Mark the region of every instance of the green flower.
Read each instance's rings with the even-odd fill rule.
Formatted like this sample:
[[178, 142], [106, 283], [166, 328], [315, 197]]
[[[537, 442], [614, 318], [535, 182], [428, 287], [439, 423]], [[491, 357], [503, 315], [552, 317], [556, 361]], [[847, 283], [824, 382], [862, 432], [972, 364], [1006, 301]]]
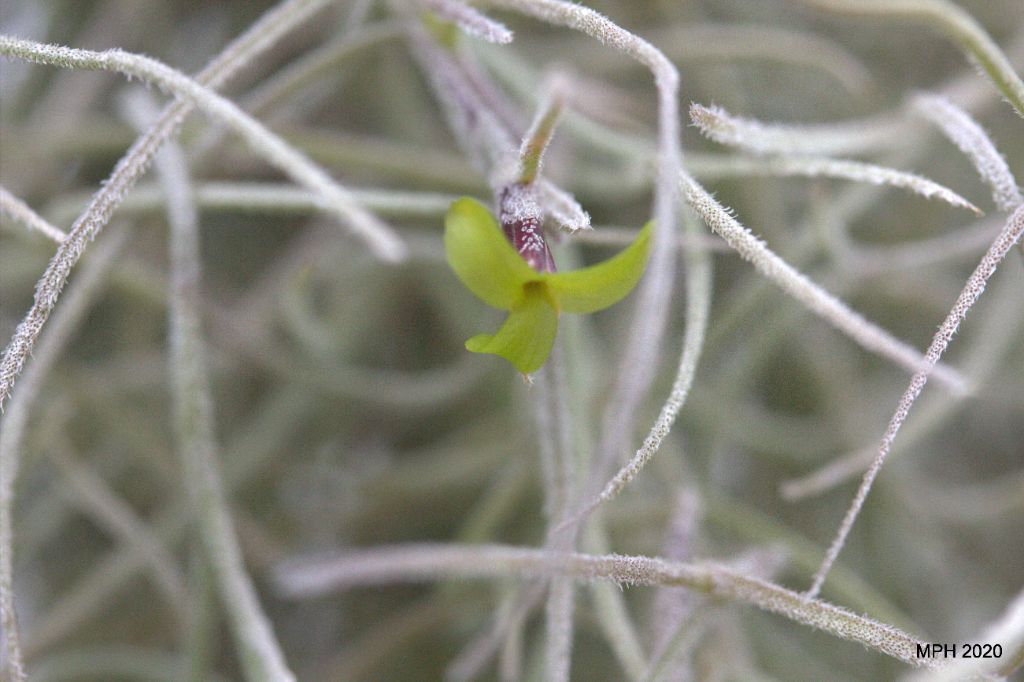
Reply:
[[651, 223], [646, 225], [632, 244], [613, 258], [593, 266], [565, 273], [537, 272], [530, 267], [509, 242], [487, 208], [474, 199], [463, 197], [453, 203], [446, 216], [444, 241], [448, 262], [458, 277], [471, 292], [494, 308], [511, 311], [509, 316], [495, 335], [483, 334], [471, 337], [465, 347], [472, 352], [494, 354], [504, 357], [524, 375], [534, 372], [543, 365], [552, 349], [557, 329], [557, 319], [560, 312], [589, 313], [609, 307], [626, 296], [637, 283], [644, 271], [649, 250]]

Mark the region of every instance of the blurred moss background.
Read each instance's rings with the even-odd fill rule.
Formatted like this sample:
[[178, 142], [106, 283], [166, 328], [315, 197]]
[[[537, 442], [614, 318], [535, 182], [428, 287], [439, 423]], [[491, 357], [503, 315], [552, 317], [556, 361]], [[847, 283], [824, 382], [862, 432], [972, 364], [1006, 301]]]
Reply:
[[[289, 661], [301, 680], [437, 680], [465, 644], [488, 626], [505, 585], [480, 582], [362, 589], [309, 602], [284, 600], [266, 577], [276, 563], [297, 553], [424, 540], [540, 544], [544, 529], [531, 392], [505, 363], [465, 352], [462, 341], [501, 319], [462, 288], [444, 263], [440, 242], [443, 209], [380, 211], [409, 240], [414, 256], [402, 266], [383, 266], [327, 218], [306, 212], [202, 209], [204, 313], [223, 469], [247, 562]], [[15, 576], [24, 647], [38, 679], [175, 679], [182, 654], [202, 638], [209, 679], [237, 679], [240, 671], [209, 578], [186, 531], [190, 515], [171, 436], [167, 346], [167, 228], [159, 200], [131, 202], [112, 221], [126, 226], [130, 241], [33, 409], [17, 493]], [[689, 402], [654, 463], [605, 514], [612, 551], [661, 555], [665, 528], [680, 486], [698, 489], [703, 511], [692, 556], [726, 559], [751, 548], [778, 547], [786, 560], [777, 580], [804, 590], [852, 496], [858, 476], [806, 498], [787, 500], [779, 488], [843, 456], [874, 448], [909, 377], [865, 352], [759, 278], [749, 265], [724, 250], [715, 252], [715, 287], [708, 343]], [[1023, 586], [1024, 564], [1024, 258], [1009, 258], [957, 337], [946, 359], [978, 381], [976, 394], [960, 401], [932, 384], [913, 413], [824, 592], [824, 598], [938, 641], [970, 642]], [[1024, 172], [1024, 124], [946, 39], [912, 24], [827, 15], [784, 0], [588, 2], [665, 51], [681, 69], [683, 102], [714, 103], [743, 116], [805, 124], [897, 112], [912, 92], [974, 80], [969, 106], [1019, 176]], [[986, 246], [930, 261], [886, 261], [903, 246], [972, 227], [968, 213], [900, 191], [821, 179], [747, 177], [705, 181], [775, 251], [895, 335], [924, 349]], [[426, 82], [395, 30], [257, 116], [352, 188], [489, 196], [485, 179], [462, 157]], [[65, 230], [136, 135], [118, 109], [118, 93], [133, 86], [117, 75], [63, 71], [0, 61], [0, 183]], [[273, 3], [128, 0], [13, 2], [0, 6], [2, 32], [76, 47], [143, 52], [191, 74]], [[544, 68], [569, 64], [608, 106], [584, 113], [636, 140], [653, 141], [655, 97], [648, 73], [591, 40], [500, 12], [517, 36], [506, 48], [466, 42], [528, 124]], [[699, 679], [892, 680], [904, 667], [873, 652], [747, 607], [715, 604], [694, 660]], [[650, 171], [591, 144], [566, 123], [557, 135], [544, 173], [577, 195], [598, 226], [638, 227], [650, 217]], [[592, 443], [631, 313], [629, 299], [612, 310], [565, 324], [581, 356], [568, 358], [580, 444]], [[712, 23], [804, 31], [844, 51], [864, 68], [862, 82], [844, 82], [822, 57], [804, 64], [731, 55], [722, 45], [684, 33]], [[302, 55], [345, 33], [368, 32], [391, 20], [385, 3], [338, 2], [253, 65], [224, 91], [238, 102]], [[967, 159], [921, 120], [920, 131], [870, 160], [924, 174], [997, 213]], [[10, 338], [54, 245], [5, 219], [0, 232], [0, 337]], [[282, 180], [228, 134], [214, 151], [191, 155], [194, 183]], [[578, 603], [573, 680], [617, 680], [623, 676], [585, 595]], [[960, 1], [1006, 51], [1019, 71], [1024, 62], [1024, 11], [1019, 0]], [[168, 551], [188, 589], [178, 602], [108, 516], [112, 508], [129, 515]], [[683, 332], [683, 285], [680, 277], [660, 373], [631, 440], [638, 446], [671, 386]], [[586, 263], [607, 257], [609, 247], [564, 239], [555, 258]], [[631, 588], [625, 596], [641, 633], [651, 620], [651, 589]], [[727, 152], [685, 127], [682, 141], [699, 175], [701, 154]], [[542, 653], [542, 616], [534, 614], [527, 631], [527, 671]], [[209, 121], [192, 114], [180, 136], [187, 153], [205, 138]], [[516, 76], [535, 83], [532, 93], [514, 88]]]

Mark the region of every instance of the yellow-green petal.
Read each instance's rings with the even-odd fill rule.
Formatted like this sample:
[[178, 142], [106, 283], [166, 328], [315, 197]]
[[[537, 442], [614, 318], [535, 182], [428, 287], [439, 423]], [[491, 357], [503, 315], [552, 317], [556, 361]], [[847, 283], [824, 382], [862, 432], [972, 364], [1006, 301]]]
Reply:
[[446, 216], [444, 242], [448, 262], [458, 277], [468, 289], [489, 305], [498, 309], [509, 310], [523, 297], [523, 285], [528, 281], [537, 279], [537, 275], [509, 243], [501, 229], [486, 207], [474, 199], [464, 197], [454, 201]]
[[551, 305], [543, 283], [533, 282], [524, 288], [524, 298], [513, 309], [504, 323], [495, 335], [480, 334], [466, 341], [466, 349], [476, 353], [495, 354], [509, 360], [521, 374], [532, 374], [544, 364], [552, 349], [557, 329], [557, 314]]
[[560, 311], [574, 313], [590, 313], [609, 307], [623, 298], [634, 288], [644, 271], [649, 252], [653, 222], [648, 222], [631, 245], [611, 259], [583, 269], [561, 273], [553, 273], [541, 275], [557, 300]]

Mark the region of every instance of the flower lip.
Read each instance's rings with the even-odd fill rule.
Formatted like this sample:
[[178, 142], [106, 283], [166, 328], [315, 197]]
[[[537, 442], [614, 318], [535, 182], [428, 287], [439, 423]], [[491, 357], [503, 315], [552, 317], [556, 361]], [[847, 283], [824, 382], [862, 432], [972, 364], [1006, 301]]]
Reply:
[[557, 299], [553, 293], [547, 281], [542, 279], [526, 281], [523, 285], [524, 296], [540, 296], [546, 301], [557, 314], [560, 314], [560, 305]]

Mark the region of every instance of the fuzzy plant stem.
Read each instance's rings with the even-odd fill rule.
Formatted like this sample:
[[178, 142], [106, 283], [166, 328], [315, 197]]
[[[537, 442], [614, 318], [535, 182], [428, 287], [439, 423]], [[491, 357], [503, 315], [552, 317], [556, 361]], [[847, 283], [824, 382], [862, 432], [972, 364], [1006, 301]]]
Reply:
[[36, 347], [34, 358], [6, 412], [0, 418], [0, 616], [6, 641], [7, 665], [12, 681], [17, 682], [27, 679], [20, 649], [20, 639], [13, 595], [13, 527], [14, 493], [30, 412], [46, 378], [71, 340], [72, 336], [90, 308], [127, 241], [127, 231], [115, 228], [95, 249], [95, 255], [87, 261], [52, 320]]
[[726, 177], [764, 175], [785, 177], [794, 176], [835, 178], [906, 189], [927, 199], [938, 199], [952, 206], [969, 210], [979, 216], [983, 213], [978, 207], [954, 191], [928, 178], [912, 173], [874, 164], [856, 161], [823, 157], [781, 155], [765, 157], [748, 157], [732, 156], [708, 160], [701, 168], [702, 176]]
[[443, 48], [423, 29], [417, 26], [409, 30], [409, 44], [412, 55], [432, 87], [433, 94], [443, 109], [449, 128], [463, 152], [477, 170], [487, 175], [493, 190], [504, 184], [510, 179], [496, 176], [505, 169], [500, 167], [507, 159], [509, 152], [517, 147], [517, 141], [508, 122], [468, 73], [466, 61], [459, 52]]
[[[557, 450], [554, 494], [556, 498], [555, 515], [549, 524], [549, 530], [568, 509], [576, 487], [573, 428], [568, 392], [568, 379], [565, 364], [565, 355], [557, 345], [548, 364], [547, 372], [551, 390], [549, 394], [551, 411], [554, 418]], [[568, 577], [556, 577], [550, 581], [548, 598], [545, 606], [546, 628], [545, 655], [546, 679], [554, 682], [569, 681], [574, 628], [574, 614], [576, 599], [576, 584]], [[549, 542], [554, 541], [549, 532]]]
[[[146, 170], [157, 149], [175, 134], [184, 119], [195, 107], [192, 103], [179, 100], [165, 108], [162, 114], [145, 135], [141, 136], [118, 162], [111, 174], [85, 210], [74, 223], [38, 283], [32, 306], [18, 327], [0, 362], [0, 409], [7, 399], [47, 319], [53, 310], [70, 273], [91, 241], [99, 234], [130, 189]], [[197, 82], [213, 90], [221, 86], [242, 67], [270, 47], [285, 34], [306, 20], [328, 0], [286, 0], [265, 14], [245, 32], [225, 48], [197, 77]]]
[[[449, 667], [446, 677], [452, 680], [468, 680], [477, 677], [504, 640], [506, 652], [522, 628], [527, 617], [548, 591], [548, 599], [545, 609], [546, 627], [545, 654], [546, 679], [560, 678], [569, 672], [573, 622], [571, 616], [575, 600], [575, 589], [561, 577], [548, 581], [538, 581], [516, 589], [513, 599], [506, 608], [500, 610], [491, 627], [463, 650]], [[545, 545], [549, 550], [559, 548], [566, 538], [555, 536], [552, 530], [568, 510], [576, 484], [571, 412], [568, 402], [568, 381], [563, 350], [557, 341], [551, 357], [538, 374], [531, 390], [537, 393], [534, 403], [544, 495], [544, 508], [549, 530]], [[519, 675], [512, 675], [508, 679], [518, 679]]]
[[20, 199], [0, 185], [0, 214], [9, 216], [13, 220], [59, 244], [66, 238], [66, 234], [61, 230], [41, 217]]
[[[669, 433], [688, 396], [694, 380], [704, 345], [708, 325], [712, 294], [712, 265], [710, 253], [702, 249], [691, 249], [686, 251], [686, 316], [683, 346], [675, 379], [669, 394], [646, 438], [633, 456], [605, 485], [599, 494], [589, 502], [571, 522], [578, 522], [601, 504], [615, 498], [641, 471], [654, 456]], [[685, 236], [693, 240], [700, 237], [697, 219], [692, 215], [685, 215], [684, 220]]]
[[519, 151], [520, 167], [519, 183], [533, 183], [539, 174], [544, 154], [552, 138], [564, 106], [563, 86], [557, 80], [547, 88], [548, 94], [542, 102], [534, 119], [529, 129], [525, 135]]
[[656, 225], [651, 259], [639, 297], [627, 346], [621, 361], [615, 390], [605, 412], [598, 455], [593, 472], [594, 481], [598, 487], [614, 468], [616, 459], [629, 440], [636, 411], [652, 379], [667, 318], [676, 262], [676, 225], [677, 179], [682, 167], [682, 155], [679, 137], [678, 72], [669, 60], [654, 46], [622, 28], [590, 8], [561, 0], [487, 0], [486, 4], [513, 10], [552, 24], [563, 26], [582, 32], [642, 63], [653, 73], [658, 95], [658, 165], [653, 212]]
[[574, 628], [573, 614], [575, 603], [575, 582], [564, 576], [556, 576], [550, 580], [549, 593], [545, 605], [546, 638], [545, 643], [545, 680], [552, 682], [567, 682], [570, 678], [571, 658]]
[[[692, 592], [682, 592], [668, 588], [657, 588], [652, 605], [651, 641], [651, 657], [644, 679], [651, 680], [663, 679], [662, 672], [668, 673], [670, 679], [683, 682], [692, 678], [691, 659], [697, 634], [702, 631], [695, 596]], [[695, 552], [695, 540], [703, 515], [702, 503], [695, 489], [682, 488], [677, 495], [669, 521], [661, 556], [667, 560], [678, 562], [688, 561]]]
[[[559, 428], [555, 423], [555, 402], [559, 399], [555, 396], [562, 388], [555, 376], [552, 363], [556, 358], [552, 357], [536, 376], [533, 389], [537, 394], [535, 404], [536, 422], [544, 492], [544, 510], [548, 520], [549, 527], [555, 523], [563, 508], [567, 496], [566, 481], [560, 473], [564, 468], [560, 461], [570, 457], [557, 441], [556, 434]], [[545, 613], [545, 679], [557, 681], [567, 680], [570, 666], [573, 624], [571, 614], [574, 602], [574, 586], [563, 578], [550, 581]], [[510, 627], [506, 638], [516, 637], [521, 627]], [[523, 621], [517, 618], [517, 625]]]
[[652, 660], [649, 670], [644, 678], [645, 682], [688, 682], [693, 679], [692, 668], [689, 661], [706, 629], [706, 619], [701, 618], [708, 609], [705, 605], [691, 611], [686, 619], [680, 622], [665, 644], [664, 652]]
[[[643, 640], [631, 615], [626, 596], [619, 586], [603, 582], [598, 582], [588, 585], [594, 616], [602, 633], [626, 678], [630, 680], [639, 680], [643, 678], [647, 656]], [[585, 527], [581, 541], [585, 552], [592, 555], [602, 555], [610, 552], [610, 542], [603, 518], [600, 517]], [[682, 591], [673, 589], [677, 594]]]
[[968, 157], [984, 182], [990, 186], [994, 203], [1002, 211], [1010, 212], [1024, 201], [1020, 189], [1006, 162], [984, 130], [968, 113], [945, 98], [935, 95], [923, 94], [913, 99], [913, 106], [919, 114], [934, 125]]
[[1024, 206], [1020, 206], [1011, 216], [1003, 229], [970, 277], [951, 310], [937, 332], [924, 357], [924, 366], [914, 374], [909, 385], [903, 394], [884, 434], [875, 458], [868, 469], [831, 545], [815, 576], [807, 595], [813, 598], [818, 594], [833, 564], [841, 551], [871, 488], [891, 448], [897, 434], [936, 365], [970, 309], [980, 297], [1000, 262], [1019, 240], [1024, 232]]
[[895, 115], [877, 116], [867, 119], [815, 125], [797, 125], [772, 123], [736, 116], [717, 106], [709, 106], [692, 103], [689, 112], [692, 123], [705, 136], [721, 144], [739, 148], [758, 154], [829, 155], [875, 151], [891, 147], [905, 130], [905, 123]]
[[507, 44], [513, 41], [513, 33], [506, 26], [484, 15], [477, 10], [458, 0], [417, 0], [420, 4], [429, 9], [443, 19], [455, 23], [464, 33], [484, 41], [497, 44]]
[[548, 362], [537, 374], [531, 390], [536, 393], [534, 406], [544, 494], [544, 510], [549, 526], [554, 525], [565, 512], [576, 484], [573, 451], [571, 413], [568, 400], [568, 383], [563, 350], [557, 342]]
[[[676, 178], [682, 167], [678, 117], [678, 74], [672, 64], [655, 48], [589, 8], [558, 0], [501, 0], [487, 3], [521, 12], [547, 22], [581, 31], [627, 54], [647, 66], [654, 75], [659, 97], [659, 167], [655, 193], [654, 217], [656, 222], [654, 251], [640, 299], [630, 338], [620, 366], [617, 387], [605, 413], [602, 446], [595, 471], [597, 481], [607, 475], [602, 472], [611, 468], [618, 453], [626, 443], [636, 410], [653, 377], [657, 354], [666, 323], [676, 260], [675, 238]], [[549, 624], [557, 624], [552, 611], [570, 609], [572, 589], [554, 581], [548, 604]], [[561, 680], [568, 675], [568, 659], [554, 658], [552, 650], [559, 642], [549, 639], [547, 663], [554, 666], [547, 671]], [[533, 129], [542, 131], [549, 117], [542, 113]], [[556, 115], [551, 117], [550, 128], [557, 119]]]
[[[502, 645], [507, 650], [512, 639], [523, 629], [525, 620], [543, 598], [550, 580], [533, 582], [513, 592], [511, 596], [499, 609], [491, 625], [486, 632], [474, 639], [453, 661], [448, 667], [445, 677], [454, 682], [466, 682], [480, 676], [484, 668]], [[514, 668], [510, 660], [503, 668]]]
[[[741, 224], [698, 183], [687, 175], [681, 175], [680, 180], [688, 202], [713, 230], [722, 237], [746, 260], [750, 261], [758, 271], [813, 312], [865, 348], [886, 358], [914, 374], [928, 365], [927, 361], [912, 347], [894, 337], [849, 308], [838, 299], [816, 285], [769, 249], [766, 245]], [[958, 371], [942, 365], [933, 368], [936, 377], [959, 394], [967, 392], [967, 381]]]
[[[458, 52], [442, 49], [421, 30], [414, 30], [409, 33], [412, 51], [444, 110], [451, 130], [465, 153], [476, 167], [487, 176], [507, 233], [513, 238], [512, 223], [517, 222], [532, 226], [533, 234], [539, 234], [539, 226], [544, 213], [549, 213], [564, 227], [572, 231], [589, 228], [590, 217], [569, 194], [541, 176], [530, 182], [519, 182], [523, 164], [514, 150], [521, 145], [503, 99], [486, 79], [475, 71], [471, 62]], [[545, 246], [535, 263], [550, 271], [554, 264]]]
[[[295, 679], [288, 667], [244, 565], [217, 459], [218, 455], [200, 315], [201, 299], [200, 288], [201, 276], [198, 216], [192, 197], [187, 165], [179, 146], [171, 142], [155, 158], [157, 174], [166, 194], [170, 232], [170, 342], [169, 365], [172, 380], [177, 446], [183, 461], [185, 485], [194, 501], [200, 534], [234, 635], [242, 667], [249, 682], [286, 681]], [[154, 103], [136, 99], [129, 103], [129, 108], [140, 127], [158, 113]]]
[[[656, 224], [653, 251], [644, 284], [641, 290], [630, 337], [620, 365], [616, 388], [606, 410], [599, 454], [594, 471], [598, 483], [614, 465], [615, 459], [628, 440], [636, 411], [652, 379], [667, 318], [676, 261], [676, 177], [682, 169], [682, 155], [679, 138], [678, 91], [679, 75], [672, 63], [656, 48], [589, 8], [560, 0], [488, 0], [488, 4], [515, 10], [546, 22], [580, 31], [628, 55], [648, 67], [654, 75], [659, 101], [659, 159], [653, 211]], [[551, 603], [566, 598], [556, 580], [547, 609], [558, 608]], [[549, 673], [568, 676], [568, 659]]]
[[[1004, 311], [1002, 315], [989, 314], [976, 331], [976, 338], [982, 340], [964, 353], [963, 362], [967, 374], [979, 385], [987, 384], [1001, 371], [1000, 366], [1024, 329], [1024, 318], [1016, 324], [1002, 324], [1006, 314], [1018, 307], [1019, 289], [1011, 283], [1006, 283], [992, 295], [990, 310]], [[862, 477], [874, 459], [878, 447], [876, 443], [840, 456], [808, 474], [781, 483], [779, 489], [781, 496], [788, 501], [819, 495], [847, 482]], [[901, 443], [904, 450], [936, 431], [938, 427], [947, 424], [959, 405], [959, 401], [937, 400], [919, 408], [915, 420], [901, 428]], [[988, 508], [999, 507], [999, 495], [984, 496], [986, 501], [967, 505], [984, 517]], [[953, 516], [965, 515], [959, 505], [945, 504], [940, 510]], [[991, 245], [998, 233], [999, 229], [988, 236], [980, 250]], [[1005, 477], [1002, 482], [1013, 487], [1013, 480]]]
[[[201, 212], [224, 212], [267, 215], [299, 215], [325, 212], [323, 197], [304, 189], [279, 183], [241, 182], [207, 182], [194, 184], [194, 200]], [[410, 192], [385, 189], [368, 188], [352, 191], [353, 197], [367, 209], [383, 215], [439, 218], [444, 216], [457, 195], [432, 192]], [[139, 183], [118, 209], [127, 215], [150, 214], [163, 208], [163, 198], [158, 188], [153, 183]], [[73, 218], [86, 198], [77, 193], [53, 203], [48, 212], [56, 222], [69, 215]]]
[[749, 604], [847, 640], [857, 642], [916, 667], [935, 667], [934, 660], [916, 657], [916, 646], [924, 642], [898, 629], [819, 600], [813, 599], [771, 583], [744, 575], [719, 565], [676, 563], [643, 556], [593, 555], [497, 545], [452, 545], [410, 544], [347, 553], [335, 559], [294, 560], [278, 567], [277, 582], [284, 593], [293, 597], [311, 597], [362, 586], [451, 579], [567, 576], [579, 581], [605, 580], [628, 586], [639, 585], [687, 588], [729, 601]]
[[[542, 200], [550, 201], [560, 208], [552, 213], [560, 220], [568, 219], [577, 228], [589, 225], [589, 218], [567, 194], [542, 178], [520, 183], [523, 155], [514, 154], [514, 136], [488, 83], [473, 75], [467, 62], [449, 50], [443, 50], [420, 31], [413, 31], [410, 38], [413, 51], [443, 108], [452, 129], [466, 153], [480, 170], [487, 174], [494, 190], [499, 208], [499, 217], [508, 237], [518, 249], [517, 238], [539, 235], [543, 215]], [[536, 584], [519, 592], [517, 600], [498, 616], [492, 627], [459, 655], [448, 671], [451, 679], [467, 679], [475, 676], [510, 633], [514, 635], [529, 611], [543, 595], [544, 584]], [[571, 630], [572, 587], [552, 583], [547, 611], [548, 621], [545, 663], [551, 676], [559, 678], [568, 673]], [[558, 480], [571, 480], [563, 473], [566, 457], [553, 457], [558, 449], [554, 434], [565, 429], [554, 426], [549, 412], [539, 418], [547, 511], [552, 521], [560, 516], [567, 492]], [[553, 411], [560, 402], [558, 386], [563, 382], [552, 372], [545, 371], [540, 391], [551, 399], [538, 400]], [[543, 239], [535, 252], [534, 267], [553, 271], [554, 262]], [[528, 134], [527, 141], [521, 148], [529, 154]], [[538, 167], [543, 149], [538, 152]], [[558, 360], [551, 367], [558, 369]]]
[[[562, 352], [557, 343], [548, 362], [536, 375], [532, 389], [536, 394], [534, 404], [544, 495], [544, 509], [549, 528], [553, 527], [562, 516], [571, 497], [574, 484], [574, 470], [570, 415], [567, 402], [567, 383]], [[545, 680], [568, 681], [571, 661], [575, 585], [563, 576], [549, 581], [545, 615]], [[534, 600], [530, 594], [540, 587], [534, 586], [529, 588], [516, 588], [519, 598], [510, 604], [509, 618], [497, 620], [501, 624], [509, 623], [512, 627], [495, 628], [494, 633], [506, 631], [506, 650], [509, 646], [509, 639], [517, 637], [528, 611], [521, 606]], [[474, 668], [490, 657], [493, 648], [472, 647], [464, 661], [453, 667], [458, 670], [474, 662]], [[486, 637], [480, 642], [497, 644], [497, 637]]]
[[[532, 226], [533, 234], [540, 234], [539, 228], [543, 214], [550, 214], [563, 228], [573, 231], [590, 228], [590, 217], [570, 195], [545, 178], [537, 177], [530, 182], [522, 182], [523, 154], [530, 154], [529, 149], [518, 155], [513, 151], [521, 146], [512, 116], [503, 98], [490, 83], [462, 53], [441, 48], [421, 30], [411, 30], [409, 39], [413, 55], [433, 87], [434, 93], [445, 112], [449, 127], [468, 158], [487, 177], [501, 214], [505, 214], [501, 222], [514, 242], [513, 222]], [[545, 243], [541, 258], [534, 262], [550, 272], [555, 268]], [[526, 140], [534, 138], [535, 134], [527, 134]], [[539, 120], [544, 121], [543, 109]]]
[[543, 495], [543, 512], [549, 524], [557, 518], [561, 503], [558, 481], [558, 464], [556, 452], [555, 426], [553, 416], [553, 389], [550, 369], [542, 367], [534, 377], [534, 381], [530, 389], [533, 394], [532, 403], [537, 434], [539, 460]]

